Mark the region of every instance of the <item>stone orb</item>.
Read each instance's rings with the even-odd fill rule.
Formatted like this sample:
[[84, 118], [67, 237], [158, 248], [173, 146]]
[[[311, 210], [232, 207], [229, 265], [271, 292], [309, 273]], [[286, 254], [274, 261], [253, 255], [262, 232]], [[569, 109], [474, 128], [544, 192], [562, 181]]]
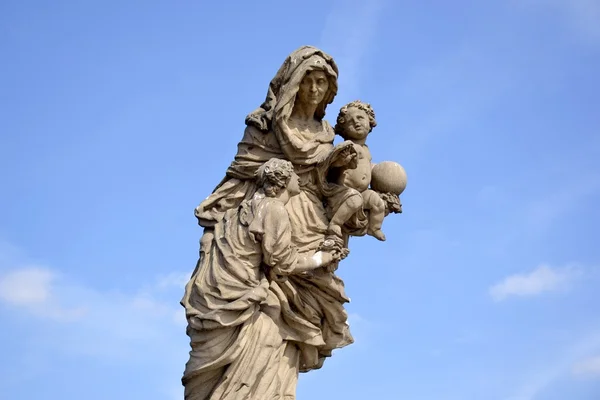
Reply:
[[391, 161], [384, 161], [377, 164], [372, 168], [371, 188], [376, 191], [384, 193], [388, 193], [388, 192], [399, 195], [405, 190], [407, 183], [407, 176], [403, 167], [398, 163]]

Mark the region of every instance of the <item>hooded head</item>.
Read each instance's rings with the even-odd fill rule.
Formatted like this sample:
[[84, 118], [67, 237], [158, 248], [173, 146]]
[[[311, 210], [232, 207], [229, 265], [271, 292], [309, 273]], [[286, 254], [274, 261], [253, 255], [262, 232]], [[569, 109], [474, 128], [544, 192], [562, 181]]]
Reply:
[[311, 71], [323, 71], [328, 79], [328, 90], [315, 112], [315, 118], [321, 121], [324, 116], [327, 105], [331, 103], [337, 94], [337, 87], [338, 69], [332, 57], [326, 53], [312, 46], [303, 46], [290, 54], [286, 59], [275, 76], [270, 83], [266, 99], [260, 107], [246, 117], [246, 124], [254, 126], [264, 132], [270, 130], [274, 119], [287, 121], [293, 110], [300, 84], [307, 73]]

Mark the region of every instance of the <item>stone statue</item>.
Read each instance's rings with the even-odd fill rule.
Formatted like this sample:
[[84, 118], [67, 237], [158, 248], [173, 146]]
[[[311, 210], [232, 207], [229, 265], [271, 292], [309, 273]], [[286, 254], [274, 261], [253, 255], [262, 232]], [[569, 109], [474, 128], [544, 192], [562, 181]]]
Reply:
[[[359, 101], [354, 101], [342, 107], [338, 116], [335, 130], [338, 135], [352, 142], [354, 151], [357, 153], [356, 162], [339, 169], [337, 176], [333, 177], [330, 173], [329, 179], [356, 191], [352, 191], [352, 196], [348, 197], [340, 204], [336, 204], [336, 198], [332, 197], [327, 200], [334, 212], [329, 225], [329, 233], [342, 237], [342, 227], [353, 215], [362, 214], [367, 229], [367, 233], [381, 241], [385, 241], [385, 236], [381, 229], [385, 214], [385, 203], [377, 193], [369, 188], [371, 180], [372, 160], [370, 151], [365, 143], [368, 135], [376, 125], [375, 115], [370, 105]], [[368, 219], [365, 213], [360, 213], [361, 210], [369, 210]]]
[[[335, 131], [324, 118], [326, 109], [337, 93], [338, 68], [331, 56], [316, 48], [305, 45], [289, 55], [271, 82], [264, 103], [246, 117], [246, 127], [236, 155], [222, 180], [211, 194], [194, 211], [204, 231], [200, 244], [200, 256], [195, 270], [186, 287], [182, 304], [185, 308], [191, 345], [190, 357], [182, 379], [186, 400], [295, 399], [298, 373], [320, 368], [334, 350], [352, 343], [344, 303], [348, 302], [342, 281], [334, 273], [340, 261], [348, 255], [348, 238], [368, 233], [382, 240], [381, 223], [385, 214], [401, 212], [399, 196], [406, 185], [406, 175], [399, 163], [381, 163], [370, 169], [371, 156], [363, 141], [375, 125], [373, 110], [365, 103], [353, 102], [343, 108], [338, 119], [338, 133], [349, 139], [334, 147]], [[373, 190], [368, 189], [369, 179]]]

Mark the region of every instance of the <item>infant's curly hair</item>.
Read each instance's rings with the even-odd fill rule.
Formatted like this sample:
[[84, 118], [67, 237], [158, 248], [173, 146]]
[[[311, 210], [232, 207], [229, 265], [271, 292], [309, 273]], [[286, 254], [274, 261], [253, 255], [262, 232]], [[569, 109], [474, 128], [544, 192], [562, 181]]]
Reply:
[[369, 119], [369, 123], [372, 130], [377, 125], [374, 111], [370, 105], [370, 104], [363, 102], [359, 100], [355, 100], [345, 105], [341, 108], [337, 118], [336, 124], [334, 128], [334, 131], [343, 138], [346, 139], [343, 126], [346, 121], [345, 120], [346, 115], [349, 109], [353, 107], [357, 108], [365, 112]]
[[274, 158], [272, 158], [259, 167], [255, 174], [258, 186], [264, 189], [266, 197], [274, 197], [279, 193], [281, 189], [285, 188], [289, 182], [294, 170], [292, 163], [286, 160]]

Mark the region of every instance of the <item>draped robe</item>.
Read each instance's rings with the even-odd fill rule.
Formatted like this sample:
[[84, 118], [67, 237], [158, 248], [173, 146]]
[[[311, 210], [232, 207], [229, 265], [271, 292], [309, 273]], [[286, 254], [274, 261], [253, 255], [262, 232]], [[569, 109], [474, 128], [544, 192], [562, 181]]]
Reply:
[[[286, 207], [291, 245], [301, 254], [314, 252], [324, 238], [328, 223], [323, 197], [322, 170], [318, 167], [332, 155], [334, 134], [332, 127], [322, 119], [326, 105], [332, 101], [337, 89], [333, 81], [323, 104], [317, 111], [316, 117], [321, 119], [320, 129], [309, 134], [302, 134], [288, 128], [287, 122], [292, 111], [299, 83], [308, 70], [322, 70], [337, 79], [337, 68], [331, 57], [317, 49], [305, 46], [288, 57], [271, 83], [265, 103], [247, 117], [244, 135], [238, 146], [238, 151], [224, 178], [212, 194], [196, 208], [195, 213], [200, 225], [206, 228], [201, 243], [201, 256], [195, 274], [186, 288], [183, 304], [188, 316], [188, 333], [191, 339], [192, 352], [183, 379], [187, 394], [190, 388], [211, 387], [200, 383], [210, 379], [217, 386], [240, 361], [234, 361], [243, 353], [254, 352], [258, 344], [246, 338], [264, 334], [263, 329], [273, 333], [276, 326], [281, 342], [269, 344], [279, 349], [267, 360], [265, 355], [254, 354], [263, 362], [276, 368], [282, 390], [279, 394], [281, 398], [294, 399], [297, 374], [321, 367], [333, 349], [340, 348], [353, 342], [343, 304], [349, 301], [345, 294], [343, 282], [334, 273], [321, 269], [301, 274], [287, 274], [285, 279], [262, 281], [252, 289], [255, 295], [260, 292], [260, 299], [252, 303], [259, 311], [245, 311], [247, 318], [235, 329], [250, 331], [247, 335], [226, 335], [227, 339], [220, 339], [220, 334], [196, 330], [194, 317], [210, 313], [215, 316], [224, 311], [198, 308], [196, 298], [203, 298], [206, 288], [193, 283], [213, 269], [218, 246], [229, 233], [223, 233], [226, 225], [233, 229], [232, 216], [241, 204], [253, 198], [257, 190], [254, 175], [259, 166], [271, 158], [283, 158], [291, 161], [300, 178], [300, 194], [291, 198]], [[195, 364], [195, 352], [211, 351], [215, 342], [219, 342], [220, 349], [227, 354], [221, 361], [214, 361], [213, 378], [194, 372], [203, 369]], [[271, 399], [262, 396], [228, 397], [216, 390], [211, 398], [208, 390], [205, 397], [190, 397], [185, 399]], [[265, 389], [263, 385], [251, 382], [256, 376], [247, 378], [249, 387]], [[286, 266], [275, 263], [272, 267], [286, 272]], [[251, 369], [259, 369], [257, 360]]]

